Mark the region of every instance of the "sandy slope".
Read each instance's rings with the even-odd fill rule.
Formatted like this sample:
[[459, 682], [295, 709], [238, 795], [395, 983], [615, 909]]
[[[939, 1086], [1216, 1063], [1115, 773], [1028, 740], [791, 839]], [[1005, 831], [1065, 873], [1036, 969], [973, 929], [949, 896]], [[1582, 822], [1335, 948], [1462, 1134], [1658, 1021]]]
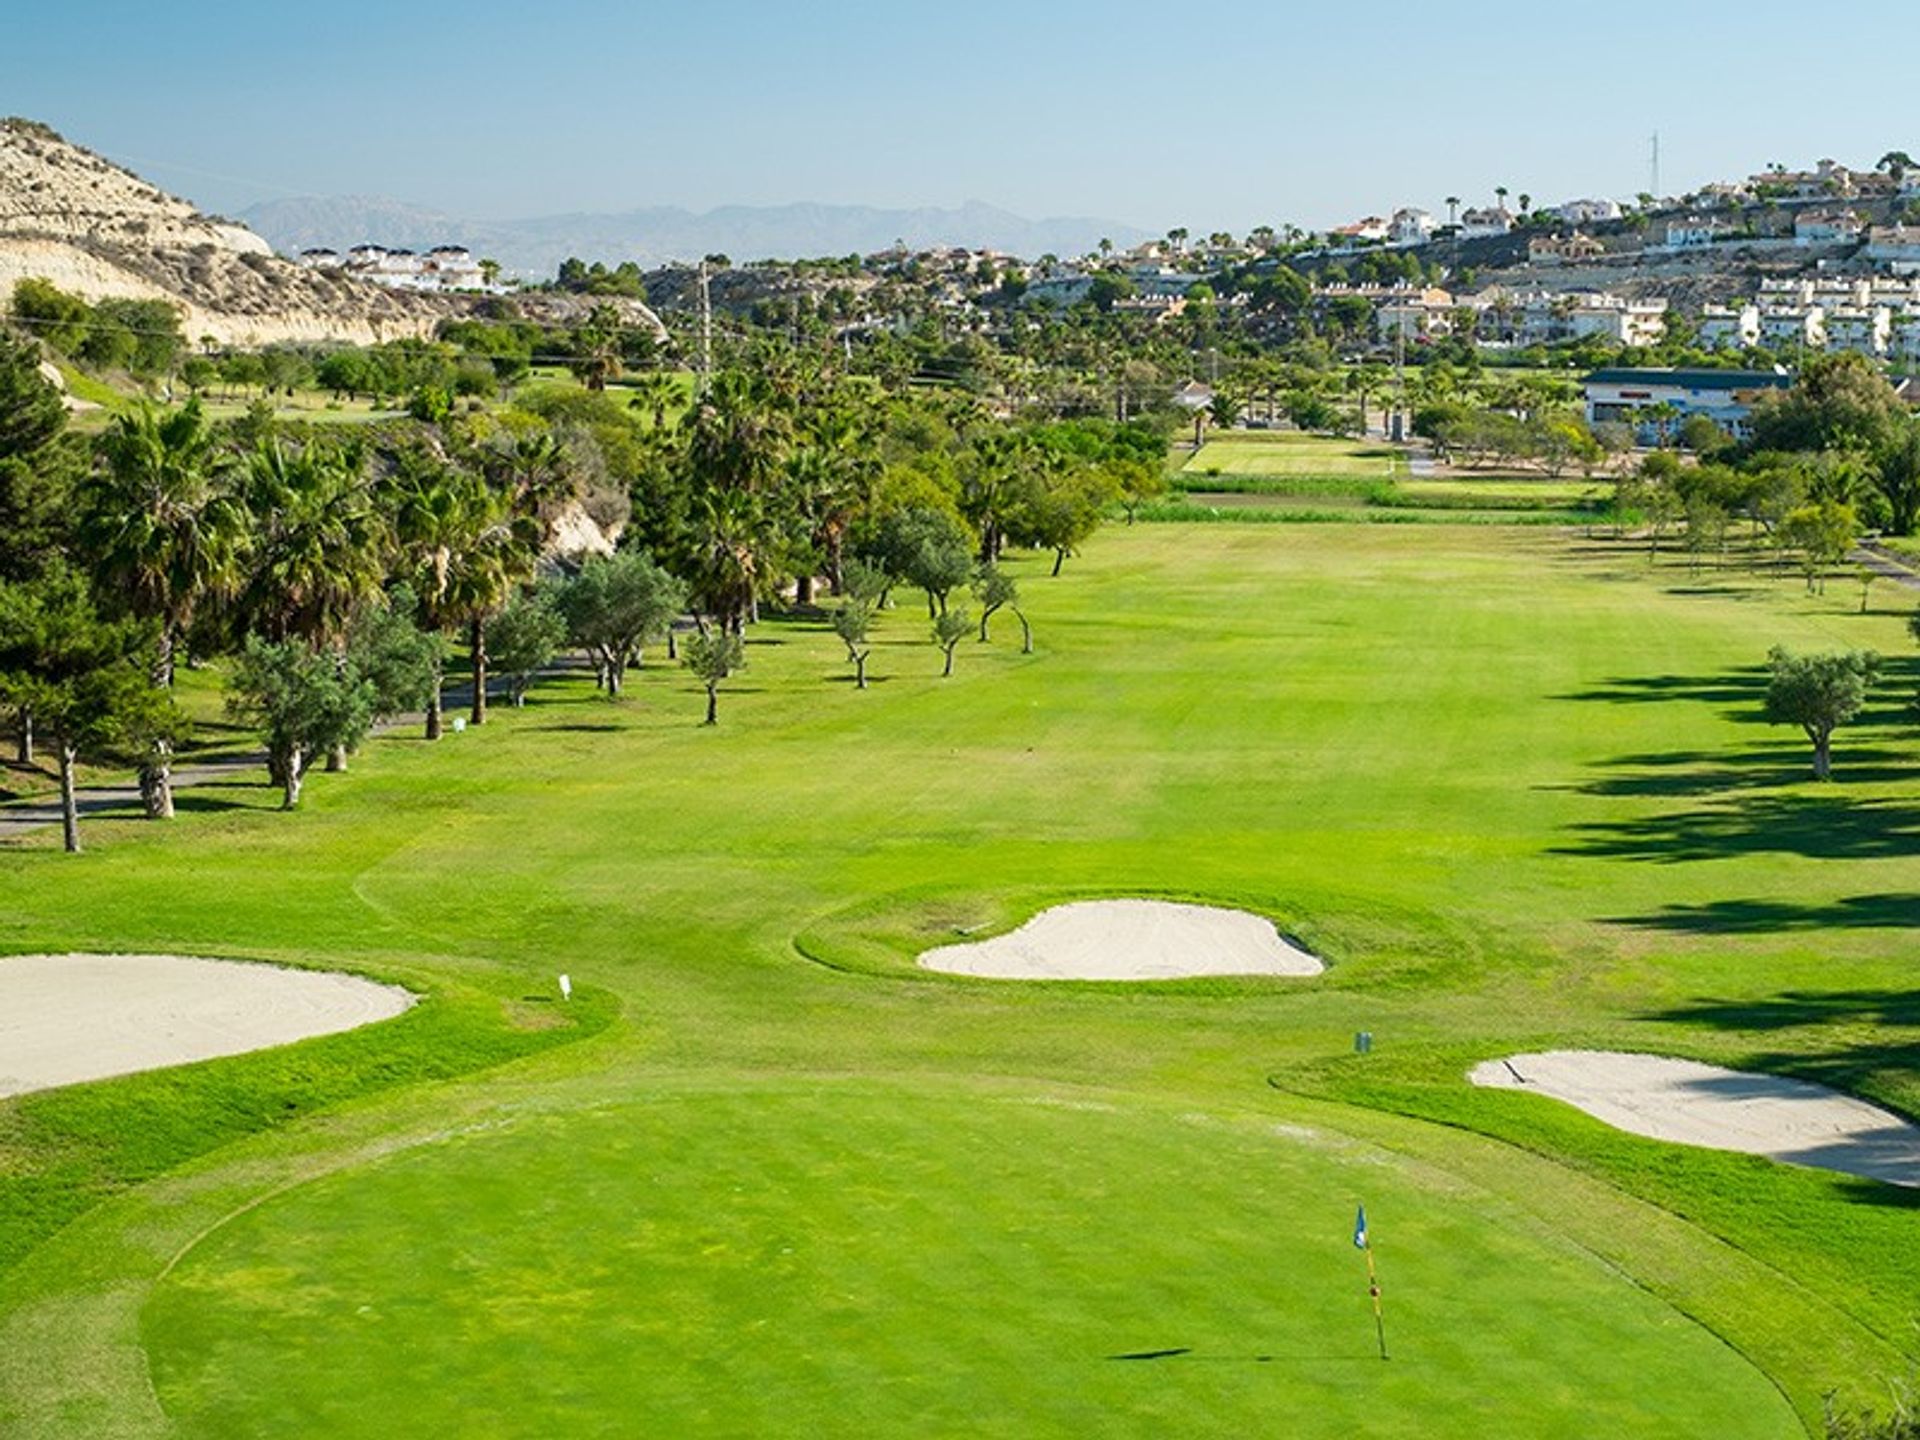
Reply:
[[1619, 1052], [1554, 1051], [1483, 1062], [1468, 1075], [1475, 1085], [1533, 1091], [1572, 1104], [1608, 1124], [1638, 1135], [1702, 1147], [1741, 1152], [1909, 1186], [1920, 1186], [1920, 1128], [1868, 1103], [1808, 1082], [1729, 1070], [1683, 1059]]
[[1009, 934], [982, 941], [935, 948], [918, 957], [923, 967], [948, 973], [1011, 979], [1142, 980], [1212, 975], [1313, 975], [1323, 970], [1321, 961], [1284, 941], [1269, 921], [1242, 911], [1160, 901], [1129, 899], [1069, 903], [1048, 909]]
[[401, 1014], [415, 999], [407, 991], [347, 975], [237, 962], [162, 956], [104, 955], [30, 955], [0, 958], [0, 1096], [245, 1052], [348, 1029]]

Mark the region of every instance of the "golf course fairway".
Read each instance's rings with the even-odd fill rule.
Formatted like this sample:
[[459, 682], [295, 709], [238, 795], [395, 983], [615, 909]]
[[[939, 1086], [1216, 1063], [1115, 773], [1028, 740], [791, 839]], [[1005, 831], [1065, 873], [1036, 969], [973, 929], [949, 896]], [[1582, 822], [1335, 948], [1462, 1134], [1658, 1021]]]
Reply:
[[[1035, 653], [1001, 616], [944, 681], [918, 593], [880, 613], [864, 691], [822, 616], [762, 619], [707, 728], [700, 684], [650, 655], [618, 703], [571, 675], [441, 743], [386, 733], [284, 815], [264, 774], [183, 793], [175, 825], [90, 817], [85, 856], [40, 843], [0, 855], [0, 949], [239, 958], [356, 974], [421, 997], [396, 1019], [280, 1048], [0, 1101], [0, 1434], [25, 1440], [176, 1440], [280, 1434], [817, 1436], [823, 1434], [1758, 1437], [1818, 1433], [1826, 1396], [1874, 1404], [1920, 1362], [1920, 1194], [1873, 1181], [1631, 1135], [1548, 1098], [1469, 1084], [1481, 1062], [1556, 1050], [1641, 1052], [1817, 1082], [1908, 1117], [1920, 1114], [1914, 919], [1920, 893], [1920, 677], [1905, 592], [1807, 594], [1798, 576], [1687, 563], [1578, 533], [1474, 525], [1113, 524], [1050, 578], [1051, 557], [1013, 557]], [[1244, 910], [1326, 963], [1324, 973], [1101, 982], [940, 975], [917, 963], [932, 948], [1009, 934], [1056, 905], [1129, 897]], [[1804, 736], [1763, 723], [1766, 650], [1775, 643], [1806, 651], [1874, 647], [1889, 677], [1835, 743], [1835, 781], [1811, 783]], [[1392, 1359], [1379, 1361], [1353, 1217], [1370, 1217]]]

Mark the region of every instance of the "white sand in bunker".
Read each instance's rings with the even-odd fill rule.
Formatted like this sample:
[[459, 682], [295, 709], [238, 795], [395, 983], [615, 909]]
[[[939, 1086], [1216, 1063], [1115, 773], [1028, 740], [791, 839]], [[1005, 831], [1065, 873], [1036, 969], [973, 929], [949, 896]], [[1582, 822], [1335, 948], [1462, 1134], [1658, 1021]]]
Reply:
[[1877, 1107], [1819, 1085], [1781, 1077], [1735, 1071], [1683, 1059], [1621, 1052], [1553, 1051], [1484, 1062], [1468, 1074], [1475, 1085], [1533, 1091], [1570, 1104], [1616, 1128], [1646, 1137], [1707, 1148], [1741, 1152], [1907, 1186], [1920, 1186], [1920, 1127]]
[[1321, 960], [1285, 941], [1268, 920], [1242, 911], [1154, 900], [1123, 899], [1068, 903], [1048, 909], [1010, 933], [983, 941], [938, 947], [919, 956], [920, 966], [941, 972], [991, 978], [1120, 981], [1156, 980], [1203, 976], [1312, 975], [1323, 971]]
[[290, 969], [261, 964], [167, 956], [67, 954], [0, 957], [0, 1097], [240, 1053], [349, 1029], [398, 1015], [414, 1002], [409, 991], [344, 974]]

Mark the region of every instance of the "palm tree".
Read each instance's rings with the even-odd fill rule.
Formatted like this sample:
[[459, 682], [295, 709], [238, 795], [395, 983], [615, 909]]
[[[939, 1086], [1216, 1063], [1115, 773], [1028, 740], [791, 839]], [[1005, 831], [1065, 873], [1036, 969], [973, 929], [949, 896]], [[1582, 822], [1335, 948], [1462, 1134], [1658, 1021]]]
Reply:
[[377, 509], [359, 452], [311, 444], [295, 451], [273, 441], [255, 453], [249, 463], [247, 485], [249, 509], [260, 518], [258, 535], [240, 598], [242, 611], [269, 640], [303, 639], [316, 649], [337, 645], [367, 603], [381, 592], [393, 532]]
[[658, 371], [640, 377], [631, 385], [634, 393], [630, 403], [633, 408], [650, 411], [653, 431], [658, 432], [665, 428], [667, 410], [678, 394], [678, 386], [670, 375]]
[[[380, 597], [394, 543], [393, 531], [378, 506], [367, 478], [364, 454], [357, 446], [335, 448], [312, 443], [295, 452], [270, 442], [252, 456], [247, 482], [249, 509], [259, 518], [259, 533], [240, 599], [242, 613], [273, 642], [300, 638], [316, 651], [333, 649], [338, 667], [346, 664], [345, 646], [350, 627]], [[327, 769], [345, 771], [347, 748], [338, 745], [329, 752]]]
[[1495, 186], [1495, 192], [1497, 199], [1499, 209], [1504, 210], [1507, 197], [1509, 192], [1507, 187], [1503, 186]]
[[[100, 443], [101, 467], [95, 475], [85, 529], [101, 580], [133, 615], [156, 623], [157, 639], [150, 676], [156, 689], [172, 687], [177, 646], [202, 605], [229, 595], [236, 584], [246, 547], [249, 520], [244, 506], [219, 479], [215, 441], [196, 399], [174, 412], [160, 412], [145, 406], [118, 418]], [[143, 804], [149, 818], [172, 818], [171, 748], [161, 740], [139, 769]]]
[[603, 303], [592, 307], [585, 323], [573, 332], [572, 340], [573, 358], [569, 364], [587, 389], [596, 392], [604, 391], [607, 382], [621, 372], [620, 338], [621, 322], [617, 307]]
[[[492, 489], [479, 474], [466, 469], [415, 460], [403, 470], [397, 489], [396, 530], [416, 569], [422, 618], [428, 628], [443, 632], [464, 623], [468, 630], [472, 679], [471, 724], [484, 724], [487, 719], [485, 621], [510, 600], [517, 584], [531, 572], [539, 551], [538, 525], [515, 513], [511, 495]], [[426, 739], [440, 739], [443, 724], [440, 685], [436, 676], [426, 720]]]
[[1461, 199], [1456, 195], [1448, 195], [1445, 200], [1448, 208], [1448, 223], [1451, 227], [1457, 223], [1457, 212]]

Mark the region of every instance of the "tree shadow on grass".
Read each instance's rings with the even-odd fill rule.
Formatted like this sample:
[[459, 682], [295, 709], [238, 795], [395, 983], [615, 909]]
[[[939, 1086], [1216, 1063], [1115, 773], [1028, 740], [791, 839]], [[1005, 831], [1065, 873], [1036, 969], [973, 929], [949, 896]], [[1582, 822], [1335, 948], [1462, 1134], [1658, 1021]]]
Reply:
[[1754, 793], [1737, 796], [1727, 803], [1657, 815], [1580, 823], [1571, 828], [1579, 838], [1570, 844], [1553, 847], [1549, 853], [1670, 863], [1772, 853], [1796, 854], [1812, 858], [1902, 858], [1920, 851], [1920, 804], [1901, 800], [1854, 798], [1838, 788], [1821, 795]]
[[[1598, 762], [1596, 767], [1605, 771], [1633, 771], [1639, 773], [1609, 773], [1579, 785], [1546, 787], [1590, 795], [1617, 797], [1646, 796], [1688, 797], [1788, 787], [1811, 779], [1811, 750], [1797, 737], [1731, 751], [1707, 750], [1635, 753]], [[1843, 732], [1836, 755], [1834, 785], [1843, 791], [1846, 785], [1893, 782], [1913, 777], [1916, 768], [1910, 756], [1900, 751], [1881, 748], [1847, 747]]]
[[[1701, 998], [1642, 1015], [1641, 1019], [1737, 1034], [1765, 1034], [1780, 1037], [1775, 1049], [1746, 1056], [1736, 1068], [1819, 1083], [1912, 1118], [1920, 1111], [1913, 1099], [1912, 1082], [1920, 1073], [1920, 989], [1876, 988], [1852, 990], [1796, 990], [1761, 997], [1734, 999]], [[1865, 1186], [1858, 1198], [1896, 1203], [1875, 1193], [1883, 1187]], [[1914, 1190], [1907, 1203], [1920, 1207], [1920, 1190]], [[1890, 1093], [1901, 1098], [1890, 1106], [1884, 1097]], [[1910, 1137], [1900, 1142], [1911, 1149]]]
[[1657, 703], [1681, 701], [1717, 704], [1733, 707], [1724, 712], [1729, 718], [1762, 723], [1768, 675], [1767, 667], [1757, 664], [1734, 667], [1717, 675], [1665, 675], [1618, 677], [1583, 690], [1554, 697], [1559, 699], [1620, 704]]
[[1920, 891], [1852, 896], [1823, 905], [1761, 900], [1721, 900], [1699, 905], [1671, 905], [1649, 915], [1613, 917], [1611, 923], [1643, 929], [1692, 934], [1771, 934], [1843, 928], [1870, 929], [1912, 929], [1920, 936]]
[[1736, 1032], [1784, 1030], [1846, 1023], [1882, 1028], [1920, 1028], [1920, 989], [1883, 988], [1851, 990], [1794, 990], [1763, 997], [1736, 999], [1698, 998], [1656, 1011], [1643, 1013], [1642, 1019]]

